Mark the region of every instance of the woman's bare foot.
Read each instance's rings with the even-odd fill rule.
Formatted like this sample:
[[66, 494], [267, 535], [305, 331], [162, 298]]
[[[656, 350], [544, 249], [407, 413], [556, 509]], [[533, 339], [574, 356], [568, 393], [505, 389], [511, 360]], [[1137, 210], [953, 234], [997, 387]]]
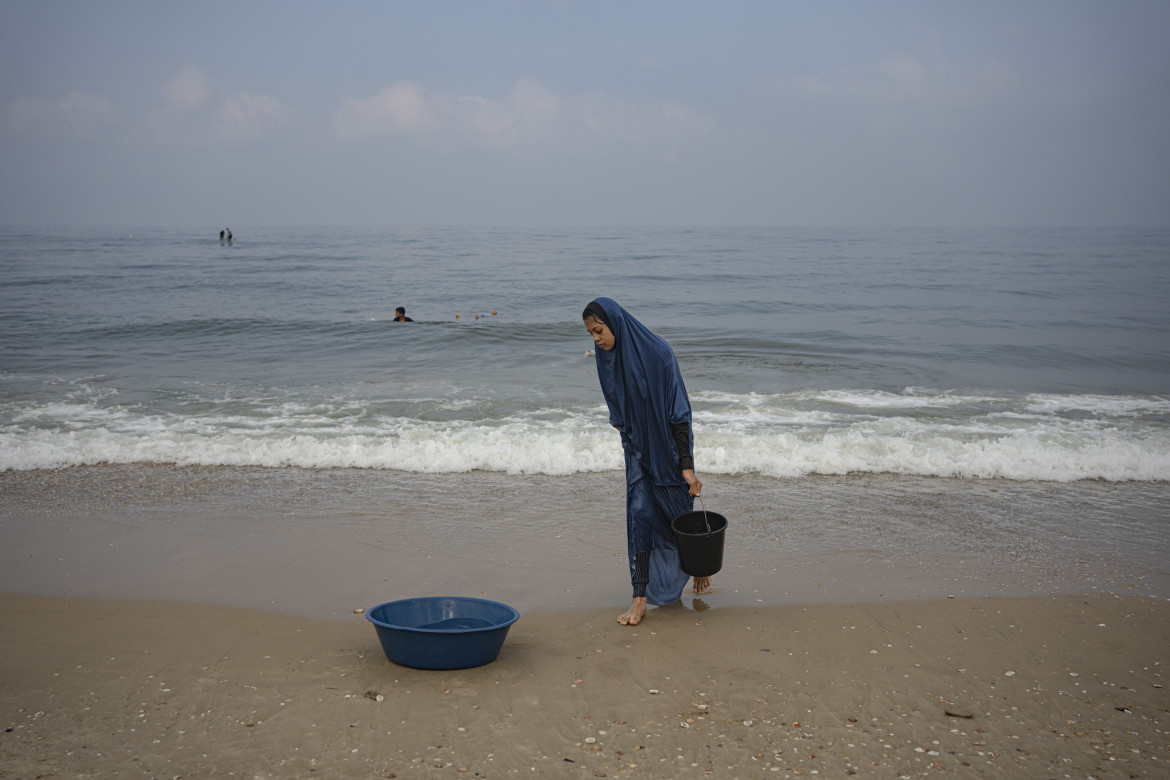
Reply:
[[637, 625], [646, 614], [646, 604], [647, 602], [645, 597], [637, 597], [633, 599], [630, 609], [618, 618], [619, 624], [626, 625]]
[[711, 587], [712, 578], [708, 576], [709, 577], [697, 577], [693, 578], [693, 594], [700, 594], [705, 592]]

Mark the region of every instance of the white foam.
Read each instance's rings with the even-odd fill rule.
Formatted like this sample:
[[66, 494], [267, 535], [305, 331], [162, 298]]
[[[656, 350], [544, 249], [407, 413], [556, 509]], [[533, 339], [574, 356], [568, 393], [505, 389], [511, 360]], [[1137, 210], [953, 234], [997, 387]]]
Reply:
[[[515, 410], [498, 419], [483, 418], [495, 407], [485, 399], [420, 399], [396, 402], [399, 413], [387, 414], [385, 402], [272, 400], [203, 402], [193, 413], [165, 413], [98, 399], [11, 404], [0, 410], [0, 470], [25, 470], [105, 463], [158, 463], [318, 468], [372, 468], [434, 473], [459, 473], [477, 470], [556, 475], [621, 469], [624, 455], [602, 405]], [[1000, 397], [914, 390], [903, 394], [856, 391], [808, 391], [780, 394], [695, 393], [695, 456], [700, 472], [730, 474], [756, 473], [779, 478], [814, 474], [881, 473], [1030, 480], [1170, 480], [1170, 402], [1160, 398], [1037, 395]], [[413, 417], [400, 413], [402, 408], [424, 409]]]
[[1151, 414], [1170, 415], [1170, 399], [1154, 396], [1139, 398], [1123, 396], [1083, 395], [1059, 395], [1034, 394], [1026, 396], [1026, 409], [1048, 414], [1075, 411], [1111, 416], [1127, 416]]
[[716, 473], [758, 473], [779, 478], [818, 474], [887, 473], [949, 477], [1060, 481], [1087, 479], [1160, 481], [1170, 479], [1170, 440], [1159, 444], [1128, 441], [1118, 437], [1055, 437], [1029, 431], [977, 438], [939, 431], [921, 431], [916, 435], [897, 435], [852, 429], [821, 432], [733, 434], [706, 433], [698, 437], [695, 459], [705, 470]]

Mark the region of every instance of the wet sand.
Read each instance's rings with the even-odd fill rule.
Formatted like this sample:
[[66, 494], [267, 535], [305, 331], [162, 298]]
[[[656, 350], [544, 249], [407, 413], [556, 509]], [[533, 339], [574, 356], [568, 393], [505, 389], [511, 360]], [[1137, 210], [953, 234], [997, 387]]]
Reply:
[[[628, 606], [623, 483], [618, 473], [535, 478], [491, 473], [427, 475], [385, 471], [103, 466], [0, 474], [0, 591], [67, 597], [152, 598], [261, 608], [310, 617], [344, 617], [354, 609], [406, 596], [446, 594], [488, 597], [528, 610]], [[724, 566], [706, 600], [715, 607], [956, 597], [1023, 596], [1062, 593], [1127, 593], [1170, 598], [1170, 534], [1164, 507], [1170, 504], [1170, 485], [1158, 483], [1023, 483], [866, 476], [782, 480], [704, 475], [704, 506], [729, 517]]]
[[[711, 593], [653, 611], [639, 628], [621, 628], [614, 619], [628, 604], [621, 502], [609, 474], [556, 478], [403, 475], [384, 472], [98, 467], [0, 475], [0, 660], [0, 777], [300, 777], [703, 776], [812, 775], [1004, 777], [1170, 777], [1170, 705], [1162, 683], [1170, 620], [1159, 534], [1161, 486], [1080, 485], [1061, 491], [1038, 485], [867, 478], [793, 482], [714, 477], [705, 481], [708, 507], [732, 517], [726, 564]], [[439, 594], [476, 595], [512, 603], [523, 612], [496, 662], [477, 669], [432, 673], [387, 662], [359, 609], [398, 597]], [[1108, 519], [1129, 534], [1124, 544], [1092, 537], [1092, 528]], [[1039, 531], [1012, 521], [1022, 511]]]

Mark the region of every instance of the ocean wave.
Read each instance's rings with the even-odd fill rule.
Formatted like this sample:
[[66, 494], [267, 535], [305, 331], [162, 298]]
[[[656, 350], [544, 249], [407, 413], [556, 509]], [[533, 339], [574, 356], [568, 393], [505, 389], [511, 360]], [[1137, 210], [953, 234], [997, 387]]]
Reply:
[[[436, 474], [485, 470], [519, 474], [567, 475], [622, 469], [621, 446], [601, 404], [516, 408], [480, 398], [406, 399], [391, 403], [353, 400], [243, 400], [190, 406], [184, 411], [161, 412], [145, 406], [114, 403], [105, 396], [11, 403], [0, 409], [0, 470], [46, 469], [106, 463], [171, 463], [179, 465], [389, 469]], [[695, 393], [692, 398], [695, 408], [695, 459], [700, 472], [792, 478], [815, 474], [869, 473], [1068, 482], [1082, 479], [1170, 481], [1170, 402], [1163, 398], [1033, 395], [1002, 397], [911, 389], [902, 394], [872, 391], [809, 391], [775, 394]]]

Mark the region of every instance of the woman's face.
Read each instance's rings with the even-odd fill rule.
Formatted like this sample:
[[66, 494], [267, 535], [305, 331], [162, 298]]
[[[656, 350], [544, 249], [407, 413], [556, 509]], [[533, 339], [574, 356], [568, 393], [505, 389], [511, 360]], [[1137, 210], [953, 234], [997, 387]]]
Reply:
[[602, 350], [609, 351], [614, 348], [616, 339], [611, 330], [602, 322], [594, 317], [589, 317], [584, 319], [585, 326], [591, 335], [596, 346]]

